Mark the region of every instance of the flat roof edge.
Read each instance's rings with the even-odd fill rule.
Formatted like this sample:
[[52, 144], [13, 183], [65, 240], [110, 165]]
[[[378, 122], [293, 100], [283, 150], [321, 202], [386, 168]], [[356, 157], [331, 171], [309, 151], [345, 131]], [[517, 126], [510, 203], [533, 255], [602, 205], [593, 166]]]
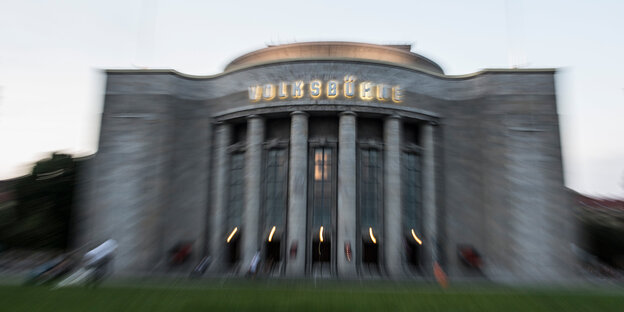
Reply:
[[347, 58], [343, 59], [337, 58], [330, 58], [326, 59], [318, 58], [312, 59], [292, 59], [280, 61], [274, 61], [251, 64], [230, 69], [220, 73], [212, 75], [195, 75], [183, 73], [173, 69], [104, 69], [105, 74], [166, 74], [175, 75], [185, 79], [202, 80], [215, 79], [233, 73], [254, 68], [288, 63], [309, 62], [349, 62], [373, 64], [393, 67], [423, 73], [435, 77], [445, 79], [466, 79], [488, 74], [505, 74], [516, 73], [520, 74], [537, 73], [554, 73], [558, 70], [555, 68], [488, 68], [472, 73], [457, 75], [445, 75], [425, 70], [421, 68], [408, 66], [387, 62]]

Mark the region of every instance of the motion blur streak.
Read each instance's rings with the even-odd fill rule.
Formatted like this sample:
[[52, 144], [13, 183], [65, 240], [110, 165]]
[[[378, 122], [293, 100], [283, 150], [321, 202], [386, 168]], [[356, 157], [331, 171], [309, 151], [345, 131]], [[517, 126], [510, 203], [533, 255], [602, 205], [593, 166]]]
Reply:
[[238, 229], [236, 226], [228, 237], [227, 239], [227, 243], [230, 243], [231, 240], [234, 236], [238, 230]]

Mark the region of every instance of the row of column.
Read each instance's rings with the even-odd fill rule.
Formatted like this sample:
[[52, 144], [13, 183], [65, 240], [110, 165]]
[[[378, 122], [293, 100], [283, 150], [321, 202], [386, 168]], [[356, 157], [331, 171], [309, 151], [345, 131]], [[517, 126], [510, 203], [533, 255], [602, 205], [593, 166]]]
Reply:
[[[307, 210], [308, 186], [308, 113], [296, 111], [291, 113], [289, 178], [288, 183], [288, 205], [286, 239], [287, 247], [299, 246], [295, 255], [285, 255], [287, 276], [297, 277], [305, 275]], [[338, 169], [337, 244], [337, 272], [340, 277], [349, 277], [357, 275], [355, 258], [347, 259], [343, 247], [348, 242], [352, 249], [352, 255], [357, 255], [358, 241], [356, 218], [357, 212], [356, 161], [357, 116], [353, 111], [340, 112], [339, 127]], [[401, 217], [401, 120], [397, 115], [385, 118], [384, 130], [384, 240], [381, 244], [386, 271], [391, 276], [400, 276], [402, 272], [402, 255], [403, 243]], [[245, 156], [245, 202], [243, 216], [244, 233], [241, 238], [242, 266], [246, 269], [260, 245], [258, 231], [261, 203], [262, 147], [265, 129], [264, 120], [259, 115], [248, 116], [246, 149]], [[210, 243], [209, 249], [214, 261], [211, 270], [216, 271], [223, 269], [225, 218], [227, 206], [227, 180], [229, 160], [228, 149], [232, 134], [232, 125], [225, 123], [219, 123], [216, 130], [214, 190], [211, 216]], [[425, 242], [433, 248], [435, 225], [435, 196], [433, 174], [434, 159], [433, 146], [433, 130], [428, 124], [423, 132], [425, 155], [424, 183], [425, 189], [423, 218], [430, 226], [425, 228]], [[432, 248], [431, 257], [436, 253]]]

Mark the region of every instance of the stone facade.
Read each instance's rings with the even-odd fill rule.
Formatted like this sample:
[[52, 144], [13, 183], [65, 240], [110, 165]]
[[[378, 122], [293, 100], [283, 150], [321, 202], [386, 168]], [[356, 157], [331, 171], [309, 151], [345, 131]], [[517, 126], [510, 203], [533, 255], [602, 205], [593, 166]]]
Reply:
[[[439, 262], [451, 278], [486, 278], [504, 281], [554, 281], [574, 276], [570, 243], [576, 237], [569, 197], [564, 188], [554, 76], [551, 69], [486, 70], [466, 76], [446, 76], [436, 64], [399, 46], [379, 46], [339, 43], [322, 43], [339, 46], [345, 55], [322, 55], [326, 49], [308, 50], [314, 43], [281, 46], [271, 57], [272, 46], [256, 61], [252, 52], [223, 73], [212, 77], [191, 77], [171, 71], [139, 70], [108, 70], [99, 151], [85, 172], [77, 245], [90, 245], [112, 237], [120, 243], [114, 270], [119, 274], [152, 274], [156, 272], [189, 271], [203, 256], [212, 256], [209, 274], [244, 274], [258, 250], [271, 276], [383, 277], [392, 278], [430, 277], [433, 263]], [[250, 86], [303, 81], [307, 89], [309, 81], [343, 81], [345, 76], [356, 77], [355, 86], [366, 81], [400, 88], [401, 101], [323, 96], [312, 98], [306, 89], [304, 97], [250, 101]], [[186, 264], [170, 268], [170, 249], [181, 242], [192, 242], [192, 253]], [[463, 264], [457, 250], [465, 245], [480, 253], [480, 269]], [[410, 180], [405, 159], [413, 159], [418, 179]], [[380, 60], [369, 58], [385, 50], [394, 56]], [[234, 153], [244, 153], [239, 173]], [[415, 223], [410, 227], [405, 211], [413, 211]], [[374, 53], [357, 54], [357, 48], [374, 48]], [[407, 181], [415, 181], [417, 188], [409, 189]]]

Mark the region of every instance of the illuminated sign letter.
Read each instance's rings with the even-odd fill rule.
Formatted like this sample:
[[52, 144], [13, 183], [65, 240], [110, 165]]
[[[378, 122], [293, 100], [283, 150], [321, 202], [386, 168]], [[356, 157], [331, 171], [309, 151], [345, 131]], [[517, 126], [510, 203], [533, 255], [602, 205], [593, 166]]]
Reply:
[[299, 81], [295, 81], [292, 85], [291, 92], [293, 98], [302, 98], [304, 94], [303, 88], [304, 86], [304, 82], [300, 80]]
[[400, 86], [396, 86], [392, 88], [392, 101], [396, 103], [401, 103], [403, 99], [403, 91]]
[[370, 82], [364, 82], [360, 83], [359, 93], [361, 93], [359, 95], [362, 100], [372, 100], [373, 98], [373, 84]]
[[263, 88], [263, 99], [269, 101], [267, 100], [272, 100], [275, 96], [275, 89], [274, 85], [270, 84], [265, 84]]
[[258, 85], [256, 86], [250, 86], [248, 89], [249, 95], [249, 99], [254, 102], [259, 101], [260, 99], [262, 94], [262, 90], [260, 86]]
[[334, 80], [331, 80], [327, 82], [327, 97], [330, 98], [335, 98], [338, 94], [338, 82]]
[[313, 98], [318, 98], [321, 94], [321, 88], [322, 84], [321, 81], [317, 80], [314, 80], [310, 82], [310, 96]]
[[355, 95], [355, 85], [354, 85], [356, 78], [353, 76], [345, 76], [344, 81], [344, 85], [343, 90], [344, 88], [344, 96], [347, 98], [353, 98]]
[[284, 100], [293, 99], [302, 99], [305, 95], [305, 90], [308, 89], [310, 98], [317, 99], [321, 97], [325, 91], [326, 99], [333, 99], [337, 98], [342, 94], [345, 99], [351, 99], [356, 97], [356, 92], [359, 99], [366, 101], [376, 100], [380, 102], [391, 101], [395, 103], [401, 103], [404, 99], [404, 92], [400, 85], [393, 86], [388, 84], [365, 81], [360, 82], [356, 85], [357, 78], [352, 75], [345, 75], [341, 90], [341, 80], [331, 80], [323, 81], [319, 79], [312, 80], [306, 85], [303, 80], [298, 80], [291, 82], [267, 83], [259, 85], [252, 85], [248, 87], [248, 94], [250, 102], [257, 102], [261, 100], [268, 101], [272, 101], [276, 99]]
[[288, 97], [287, 88], [287, 83], [283, 82], [282, 81], [279, 85], [278, 92], [278, 96], [280, 99], [284, 99]]
[[381, 101], [385, 101], [390, 99], [390, 91], [388, 86], [383, 84], [378, 84], [376, 87], [376, 96], [377, 100]]

